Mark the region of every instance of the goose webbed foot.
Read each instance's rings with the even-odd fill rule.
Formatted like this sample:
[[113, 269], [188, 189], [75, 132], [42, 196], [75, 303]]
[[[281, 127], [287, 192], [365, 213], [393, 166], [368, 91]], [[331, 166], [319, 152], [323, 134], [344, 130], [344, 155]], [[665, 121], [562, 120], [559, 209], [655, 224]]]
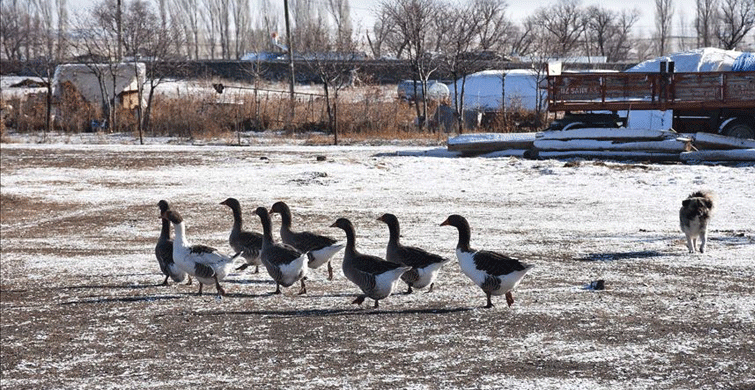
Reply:
[[510, 307], [513, 305], [514, 301], [514, 299], [512, 294], [510, 291], [505, 294], [508, 306]]
[[411, 285], [408, 285], [408, 288], [405, 294], [411, 294], [413, 293], [413, 289]]
[[223, 296], [227, 295], [225, 291], [219, 283], [217, 276], [215, 276], [216, 288], [218, 295]]
[[352, 303], [353, 304], [361, 305], [364, 301], [366, 297], [365, 295], [361, 295], [357, 297]]
[[379, 308], [379, 300], [375, 300], [374, 306], [372, 307], [376, 308]]
[[191, 276], [188, 276], [187, 274], [188, 280], [187, 285], [192, 285], [192, 280]]
[[298, 295], [303, 295], [307, 293], [306, 286], [305, 287], [305, 282], [306, 278], [302, 278], [301, 281], [301, 287], [299, 293], [298, 291]]
[[244, 264], [243, 264], [235, 269], [237, 271], [242, 271], [249, 267], [250, 264], [246, 263]]
[[164, 280], [160, 285], [163, 286], [168, 286], [169, 284], [168, 282], [169, 276], [166, 276]]
[[276, 283], [276, 289], [275, 291], [270, 294], [272, 295], [278, 295], [282, 293], [280, 288], [280, 284]]
[[433, 290], [434, 286], [434, 282], [432, 283], [431, 284], [427, 292], [427, 293], [431, 293]]
[[491, 295], [490, 293], [486, 293], [487, 299], [487, 306], [486, 304], [485, 308], [492, 308], [495, 306], [492, 303], [491, 299]]

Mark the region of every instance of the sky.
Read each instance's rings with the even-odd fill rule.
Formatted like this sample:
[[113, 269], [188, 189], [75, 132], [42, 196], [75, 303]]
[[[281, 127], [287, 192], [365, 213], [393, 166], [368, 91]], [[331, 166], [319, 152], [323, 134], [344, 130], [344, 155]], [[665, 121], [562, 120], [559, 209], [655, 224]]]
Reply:
[[[643, 36], [648, 35], [654, 30], [654, 1], [650, 0], [582, 0], [582, 6], [600, 4], [609, 9], [619, 11], [623, 9], [631, 9], [636, 8], [641, 11], [640, 19], [635, 26], [635, 32]], [[555, 3], [559, 0], [508, 0], [508, 14], [512, 19], [519, 21], [532, 14], [537, 8], [549, 6]], [[374, 0], [350, 0], [353, 22], [355, 26], [360, 25], [364, 28], [370, 28], [373, 22], [372, 11], [379, 2]], [[673, 0], [674, 6], [674, 16], [675, 20], [672, 26], [672, 31], [678, 29], [678, 19], [682, 14], [687, 24], [690, 24], [694, 16], [695, 0]], [[69, 0], [69, 4], [72, 8], [73, 13], [91, 6], [97, 0]], [[279, 3], [282, 11], [283, 0], [271, 0], [274, 4]], [[313, 0], [324, 4], [327, 0]]]
[[[582, 0], [582, 6], [587, 6], [600, 4], [606, 8], [618, 11], [625, 9], [637, 8], [641, 11], [640, 19], [635, 26], [635, 32], [647, 35], [654, 30], [654, 0]], [[558, 0], [508, 0], [508, 15], [515, 20], [521, 20], [530, 15], [539, 7], [545, 7], [556, 4]], [[373, 0], [349, 0], [355, 20], [359, 18], [368, 22], [370, 27], [372, 18], [370, 12], [378, 2]], [[691, 23], [694, 16], [695, 0], [674, 0], [674, 15], [675, 19], [672, 29], [676, 29], [678, 24], [677, 18], [683, 14], [687, 24]]]

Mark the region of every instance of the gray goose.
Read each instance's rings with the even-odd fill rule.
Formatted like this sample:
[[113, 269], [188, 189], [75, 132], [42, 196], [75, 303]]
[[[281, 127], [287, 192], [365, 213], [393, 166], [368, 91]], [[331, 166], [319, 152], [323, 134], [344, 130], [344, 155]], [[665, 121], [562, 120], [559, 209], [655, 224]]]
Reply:
[[198, 295], [202, 295], [203, 284], [215, 284], [218, 295], [225, 295], [225, 291], [221, 286], [219, 282], [223, 280], [233, 268], [233, 260], [240, 255], [240, 253], [230, 256], [220, 253], [217, 249], [204, 245], [193, 245], [188, 242], [185, 232], [185, 225], [183, 219], [180, 214], [176, 211], [170, 209], [162, 213], [162, 218], [168, 220], [173, 224], [175, 231], [175, 238], [173, 248], [173, 258], [176, 264], [184, 271], [188, 274], [194, 276], [200, 283]]
[[430, 285], [428, 292], [433, 291], [434, 281], [443, 265], [451, 260], [435, 254], [430, 253], [423, 249], [412, 246], [405, 246], [400, 243], [400, 229], [399, 222], [396, 216], [387, 212], [377, 219], [387, 224], [389, 229], [389, 239], [386, 251], [386, 260], [394, 263], [401, 264], [412, 267], [412, 268], [400, 277], [408, 286], [407, 293], [413, 293], [413, 288], [423, 288]]
[[281, 239], [283, 243], [290, 245], [302, 252], [307, 253], [308, 259], [308, 267], [314, 269], [319, 267], [327, 262], [328, 268], [328, 280], [333, 280], [333, 270], [330, 260], [332, 256], [345, 246], [340, 244], [333, 238], [307, 231], [295, 232], [291, 230], [292, 220], [291, 211], [286, 203], [279, 201], [272, 206], [270, 213], [280, 213], [282, 222], [280, 232]]
[[255, 232], [243, 229], [243, 221], [240, 203], [236, 198], [228, 198], [219, 204], [228, 206], [233, 211], [233, 225], [229, 237], [229, 243], [235, 252], [241, 252], [241, 256], [247, 261], [236, 270], [243, 270], [247, 268], [251, 265], [255, 265], [255, 273], [259, 273], [259, 267], [262, 263], [260, 259], [260, 254], [262, 246], [262, 234]]
[[456, 251], [461, 270], [486, 293], [487, 300], [486, 308], [492, 308], [491, 295], [505, 295], [509, 308], [514, 302], [512, 291], [533, 266], [499, 253], [490, 251], [472, 249], [469, 244], [471, 233], [469, 225], [466, 219], [459, 215], [450, 215], [440, 226], [453, 226], [457, 228], [459, 233], [459, 238]]
[[[161, 218], [162, 222], [162, 227], [160, 235], [155, 248], [155, 254], [161, 270], [165, 277], [162, 285], [167, 286], [169, 278], [178, 284], [187, 278], [187, 274], [181, 268], [176, 265], [173, 259], [173, 241], [170, 237], [170, 221]], [[170, 208], [168, 202], [161, 199], [158, 203], [161, 215]], [[192, 284], [190, 275], [188, 278], [188, 285]]]
[[342, 268], [346, 278], [355, 284], [362, 290], [363, 294], [358, 296], [352, 303], [361, 305], [367, 297], [375, 300], [374, 308], [379, 308], [379, 301], [389, 296], [398, 280], [404, 272], [409, 271], [411, 267], [389, 262], [379, 257], [359, 253], [355, 247], [355, 231], [352, 223], [348, 219], [340, 218], [331, 226], [341, 228], [345, 232], [347, 239]]
[[305, 284], [307, 268], [307, 255], [288, 245], [275, 243], [272, 236], [272, 222], [268, 210], [263, 207], [258, 207], [255, 212], [260, 217], [263, 228], [263, 238], [261, 254], [261, 260], [270, 275], [276, 283], [276, 291], [272, 294], [281, 294], [280, 286], [289, 287], [297, 281], [301, 281], [301, 287], [299, 294], [301, 295], [306, 293], [306, 288]]

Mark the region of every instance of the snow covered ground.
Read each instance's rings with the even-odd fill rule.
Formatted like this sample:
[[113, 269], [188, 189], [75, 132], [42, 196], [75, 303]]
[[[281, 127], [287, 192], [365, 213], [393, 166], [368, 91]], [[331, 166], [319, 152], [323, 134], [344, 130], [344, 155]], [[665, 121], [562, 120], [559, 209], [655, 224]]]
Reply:
[[[752, 388], [755, 356], [755, 209], [753, 205], [755, 166], [691, 165], [457, 157], [444, 149], [404, 146], [312, 146], [275, 144], [242, 147], [170, 144], [156, 139], [141, 147], [131, 139], [104, 137], [94, 142], [1, 143], [2, 203], [1, 323], [3, 388], [254, 388], [563, 389]], [[229, 296], [218, 300], [212, 286], [196, 297], [197, 284], [164, 286], [153, 252], [160, 226], [157, 201], [165, 198], [185, 217], [191, 242], [212, 245], [227, 252], [232, 215], [220, 202], [229, 196], [240, 199], [247, 229], [261, 230], [252, 209], [284, 199], [292, 209], [295, 229], [315, 230], [343, 240], [343, 232], [329, 227], [339, 216], [351, 219], [357, 230], [357, 248], [366, 253], [383, 256], [389, 231], [376, 218], [387, 211], [398, 215], [404, 242], [452, 258], [458, 237], [454, 228], [438, 226], [451, 213], [461, 214], [471, 222], [473, 247], [500, 251], [536, 265], [514, 292], [515, 304], [509, 309], [502, 297], [494, 297], [495, 309], [484, 309], [485, 295], [460, 272], [456, 260], [443, 268], [432, 293], [395, 294], [382, 301], [378, 310], [350, 305], [358, 290], [341, 275], [339, 253], [334, 261], [337, 277], [330, 283], [323, 268], [311, 272], [307, 296], [296, 296], [296, 287], [272, 297], [275, 286], [265, 273], [235, 272], [223, 284]], [[687, 194], [702, 187], [718, 192], [718, 210], [710, 226], [708, 252], [688, 255], [678, 223], [678, 209]], [[586, 287], [595, 280], [605, 280], [606, 290], [594, 291]]]

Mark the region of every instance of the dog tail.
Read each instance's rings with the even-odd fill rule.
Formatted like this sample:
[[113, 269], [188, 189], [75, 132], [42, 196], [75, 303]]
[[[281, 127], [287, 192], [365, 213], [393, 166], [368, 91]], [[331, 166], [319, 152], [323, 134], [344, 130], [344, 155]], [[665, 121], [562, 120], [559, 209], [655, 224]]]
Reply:
[[689, 198], [693, 198], [695, 197], [708, 199], [709, 203], [709, 207], [708, 207], [711, 212], [714, 210], [718, 200], [716, 195], [713, 191], [709, 190], [699, 190], [689, 195]]

